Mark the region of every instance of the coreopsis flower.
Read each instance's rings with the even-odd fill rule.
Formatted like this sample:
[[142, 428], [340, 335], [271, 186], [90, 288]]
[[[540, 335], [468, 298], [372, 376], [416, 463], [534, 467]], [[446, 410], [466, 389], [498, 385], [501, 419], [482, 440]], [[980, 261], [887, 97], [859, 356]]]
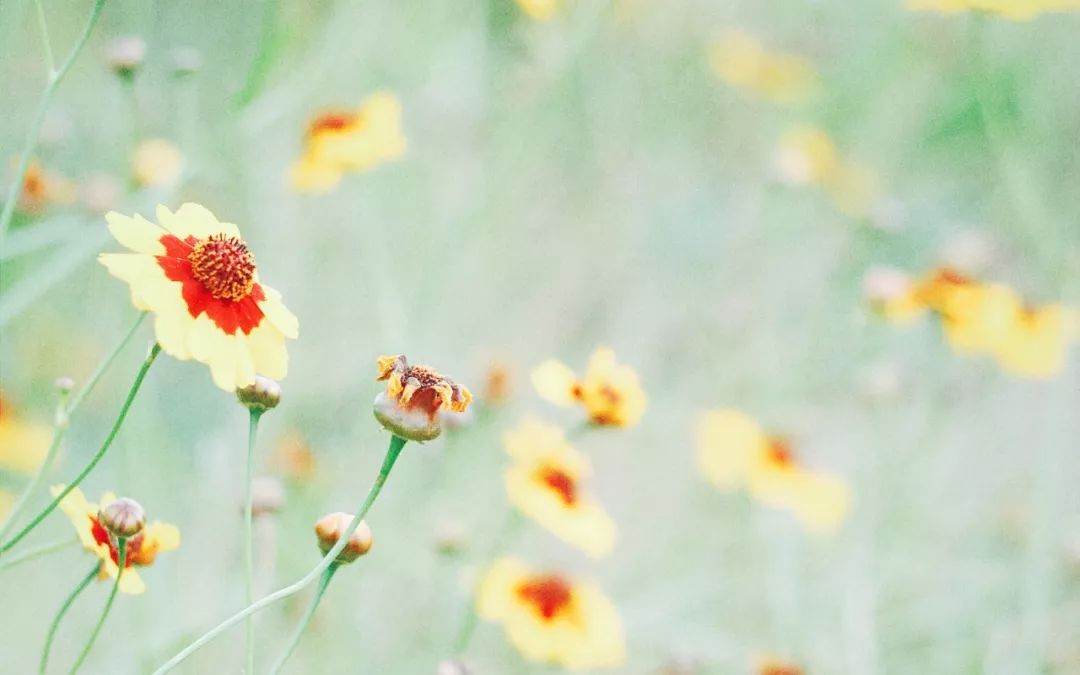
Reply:
[[556, 16], [561, 6], [561, 0], [515, 0], [519, 8], [528, 16], [532, 19], [539, 21], [548, 21]]
[[614, 351], [606, 347], [600, 347], [592, 354], [584, 377], [578, 378], [570, 368], [558, 360], [550, 359], [534, 369], [531, 379], [539, 395], [551, 402], [563, 406], [580, 405], [584, 407], [591, 422], [597, 425], [626, 427], [635, 425], [644, 413], [647, 401], [645, 391], [641, 386], [636, 372], [628, 366], [617, 364]]
[[1007, 19], [1018, 21], [1031, 20], [1041, 14], [1076, 11], [1080, 10], [1080, 0], [907, 0], [906, 7], [914, 11], [934, 11], [946, 14], [953, 14], [968, 11], [982, 12], [999, 15]]
[[848, 485], [841, 478], [811, 470], [798, 463], [788, 443], [782, 438], [768, 435], [753, 418], [737, 410], [718, 410], [705, 413], [700, 420], [697, 433], [697, 457], [700, 470], [708, 481], [723, 489], [745, 487], [755, 499], [767, 505], [788, 510], [808, 529], [815, 532], [829, 532], [838, 528], [848, 511], [850, 496]]
[[130, 284], [132, 303], [139, 309], [155, 313], [155, 338], [165, 352], [181, 360], [193, 359], [209, 366], [213, 380], [221, 389], [231, 392], [255, 382], [256, 372], [280, 381], [287, 374], [287, 353], [284, 339], [298, 337], [298, 320], [284, 305], [278, 292], [260, 282], [254, 258], [235, 224], [220, 222], [209, 210], [195, 203], [185, 203], [174, 213], [160, 205], [157, 210], [158, 225], [139, 216], [129, 217], [111, 211], [105, 216], [113, 236], [134, 253], [102, 254], [98, 257], [112, 275]]
[[535, 421], [527, 421], [504, 436], [505, 448], [514, 461], [504, 477], [509, 500], [516, 508], [562, 539], [582, 549], [591, 557], [603, 557], [612, 551], [617, 534], [616, 526], [600, 504], [589, 496], [584, 485], [590, 471], [589, 461], [568, 443], [560, 428]]
[[325, 192], [335, 187], [345, 173], [366, 171], [380, 164], [401, 158], [404, 154], [407, 144], [401, 128], [401, 105], [396, 96], [387, 92], [378, 92], [367, 97], [356, 111], [334, 111], [322, 113], [311, 122], [306, 133], [302, 155], [292, 168], [291, 179], [294, 189], [304, 192]]
[[[101, 559], [100, 578], [116, 578], [118, 574], [119, 549], [115, 536], [111, 534], [99, 515], [118, 500], [111, 491], [104, 494], [99, 504], [89, 502], [79, 488], [74, 488], [60, 502], [59, 507], [70, 519], [84, 548]], [[125, 573], [120, 577], [119, 591], [130, 594], [142, 594], [146, 586], [135, 568], [152, 565], [159, 553], [175, 550], [180, 545], [180, 532], [174, 525], [154, 521], [144, 525], [126, 542]], [[62, 484], [52, 487], [52, 494], [56, 496], [65, 489]]]
[[732, 29], [724, 32], [714, 40], [709, 49], [709, 61], [715, 75], [729, 85], [752, 92], [778, 103], [794, 103], [807, 99], [819, 86], [819, 76], [809, 60], [799, 55], [767, 52], [758, 39], [746, 32]]
[[374, 405], [375, 416], [384, 427], [401, 438], [420, 442], [435, 439], [442, 431], [441, 410], [462, 413], [468, 409], [472, 396], [469, 390], [426, 365], [410, 365], [404, 355], [379, 356], [377, 381], [387, 381], [386, 389], [377, 396]]
[[174, 184], [179, 178], [183, 169], [183, 156], [179, 148], [173, 143], [165, 139], [153, 138], [141, 142], [136, 148], [132, 156], [132, 177], [136, 184], [142, 187], [164, 187]]
[[534, 571], [518, 560], [503, 557], [495, 561], [484, 575], [479, 587], [476, 608], [481, 618], [501, 623], [510, 642], [529, 660], [558, 665], [571, 669], [588, 670], [617, 667], [625, 661], [625, 648], [622, 624], [617, 609], [605, 595], [593, 585], [574, 581], [560, 574]]
[[49, 427], [41, 424], [23, 421], [4, 397], [0, 395], [0, 470], [21, 473], [31, 473], [37, 470], [46, 456], [52, 433]]

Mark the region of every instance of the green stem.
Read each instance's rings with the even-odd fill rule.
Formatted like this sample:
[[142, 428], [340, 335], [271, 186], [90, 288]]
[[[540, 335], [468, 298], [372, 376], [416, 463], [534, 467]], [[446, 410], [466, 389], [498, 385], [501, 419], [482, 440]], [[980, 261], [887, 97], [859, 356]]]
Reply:
[[66, 537], [65, 538], [42, 545], [24, 552], [17, 555], [6, 558], [0, 563], [0, 571], [17, 565], [58, 551], [78, 543], [78, 539]]
[[[252, 532], [253, 516], [252, 487], [257, 430], [259, 421], [263, 411], [252, 408], [249, 413], [249, 426], [246, 470], [245, 517], [245, 605], [250, 605], [254, 600], [253, 565], [253, 536]], [[245, 620], [246, 643], [246, 673], [254, 674], [254, 626], [251, 616]]]
[[180, 651], [155, 671], [152, 675], [162, 675], [170, 671], [184, 661], [192, 654], [240, 621], [276, 602], [299, 592], [315, 581], [336, 559], [378, 496], [403, 448], [408, 441], [396, 436], [392, 436], [383, 464], [364, 502], [354, 516], [349, 526], [336, 543], [325, 555], [321, 561], [303, 577], [294, 583], [266, 596], [225, 620]]
[[[512, 508], [506, 520], [495, 537], [489, 550], [484, 559], [490, 562], [494, 560], [497, 555], [507, 547], [523, 522], [522, 516], [517, 510]], [[457, 656], [463, 655], [467, 648], [475, 631], [478, 621], [474, 597], [470, 597], [457, 637], [454, 644], [453, 653]]]
[[72, 50], [60, 67], [51, 73], [23, 146], [15, 174], [7, 193], [3, 208], [0, 212], [0, 250], [3, 250], [4, 242], [34, 149], [54, 92], [71, 67], [87, 41], [101, 13], [105, 0], [95, 0], [89, 19]]
[[143, 311], [138, 317], [131, 327], [114, 349], [98, 367], [79, 391], [68, 401], [61, 400], [57, 410], [52, 439], [45, 457], [34, 476], [22, 492], [0, 529], [0, 541], [3, 541], [12, 528], [31, 497], [39, 488], [49, 468], [55, 459], [68, 426], [70, 418], [84, 399], [94, 388], [102, 376], [109, 368], [133, 336], [148, 314]]
[[118, 558], [117, 562], [118, 568], [117, 575], [103, 610], [86, 644], [70, 670], [68, 675], [74, 675], [82, 665], [92, 648], [105, 622], [117, 595], [126, 564], [126, 545], [127, 539], [123, 537], [117, 537]]
[[298, 625], [296, 630], [287, 647], [281, 656], [268, 673], [271, 675], [277, 675], [281, 670], [294, 651], [316, 610], [334, 574], [340, 565], [335, 562], [325, 569], [321, 577], [314, 596]]
[[254, 99], [261, 88], [278, 51], [278, 37], [276, 28], [278, 11], [278, 0], [265, 0], [267, 6], [264, 10], [258, 47], [256, 57], [250, 69], [243, 88], [236, 97], [235, 104], [238, 109], [243, 109]]
[[92, 581], [98, 575], [100, 567], [100, 561], [95, 561], [90, 570], [64, 601], [50, 626], [39, 663], [38, 675], [45, 675], [52, 644], [61, 621], [77, 597]]
[[55, 60], [53, 52], [42, 0], [35, 0], [36, 14], [42, 36], [43, 46], [47, 63], [49, 77], [52, 78], [55, 72]]
[[0, 555], [11, 548], [30, 532], [59, 505], [61, 500], [84, 480], [105, 455], [119, 431], [149, 369], [162, 349], [159, 344], [155, 343], [144, 361], [113, 425], [108, 435], [98, 451], [78, 475], [52, 501], [47, 507], [36, 515], [26, 526], [10, 539], [0, 546]]

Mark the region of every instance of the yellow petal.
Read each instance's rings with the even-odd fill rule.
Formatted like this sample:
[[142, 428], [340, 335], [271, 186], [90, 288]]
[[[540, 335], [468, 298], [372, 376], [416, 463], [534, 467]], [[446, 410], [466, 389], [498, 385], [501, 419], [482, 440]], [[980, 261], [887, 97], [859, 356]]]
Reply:
[[287, 372], [288, 358], [284, 337], [276, 327], [269, 322], [265, 322], [250, 332], [246, 337], [255, 370], [265, 376], [277, 380], [285, 379]]
[[718, 488], [732, 488], [744, 482], [747, 478], [750, 466], [768, 441], [760, 426], [749, 416], [737, 410], [719, 410], [704, 413], [699, 420], [697, 431], [697, 455], [698, 465], [704, 477]]
[[297, 317], [285, 307], [281, 300], [281, 295], [274, 289], [262, 284], [262, 287], [266, 298], [258, 305], [266, 316], [285, 337], [292, 339], [298, 338], [298, 327], [299, 323]]
[[157, 206], [156, 214], [161, 226], [182, 240], [191, 235], [197, 239], [204, 239], [216, 234], [223, 234], [229, 237], [240, 238], [240, 232], [234, 224], [220, 222], [208, 209], [198, 204], [190, 202], [184, 204], [174, 213], [162, 205]]
[[129, 217], [116, 212], [109, 211], [105, 216], [110, 232], [118, 242], [129, 249], [139, 253], [154, 255], [163, 255], [166, 251], [159, 239], [165, 234], [162, 229], [139, 215]]
[[573, 390], [577, 382], [576, 376], [568, 366], [554, 359], [549, 359], [538, 366], [534, 369], [531, 376], [532, 382], [538, 394], [543, 398], [555, 404], [565, 406], [574, 404], [575, 400]]

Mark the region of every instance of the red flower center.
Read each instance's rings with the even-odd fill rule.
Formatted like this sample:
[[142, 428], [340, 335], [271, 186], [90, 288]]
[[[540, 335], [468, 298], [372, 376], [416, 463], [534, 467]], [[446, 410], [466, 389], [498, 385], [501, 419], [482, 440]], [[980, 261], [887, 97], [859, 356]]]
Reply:
[[191, 263], [192, 274], [215, 298], [239, 301], [250, 293], [254, 285], [255, 260], [245, 243], [236, 237], [228, 237], [224, 234], [217, 234], [195, 244], [188, 258]]
[[516, 591], [519, 598], [531, 604], [533, 609], [546, 621], [550, 621], [570, 607], [572, 596], [572, 591], [568, 581], [557, 575], [550, 574], [534, 577], [518, 585]]
[[774, 464], [781, 467], [786, 467], [794, 465], [795, 461], [794, 454], [788, 441], [782, 438], [773, 438], [769, 440], [767, 454], [769, 461]]
[[558, 494], [563, 503], [567, 506], [573, 506], [577, 501], [577, 485], [575, 479], [565, 472], [558, 468], [550, 466], [544, 466], [537, 473], [537, 477], [548, 487]]
[[[110, 557], [114, 563], [119, 564], [119, 550], [114, 539], [103, 525], [102, 526], [95, 516], [88, 516], [91, 522], [91, 532], [96, 544], [105, 544], [109, 547]], [[125, 560], [125, 569], [139, 561], [141, 549], [144, 537], [142, 531], [135, 536], [127, 540]]]

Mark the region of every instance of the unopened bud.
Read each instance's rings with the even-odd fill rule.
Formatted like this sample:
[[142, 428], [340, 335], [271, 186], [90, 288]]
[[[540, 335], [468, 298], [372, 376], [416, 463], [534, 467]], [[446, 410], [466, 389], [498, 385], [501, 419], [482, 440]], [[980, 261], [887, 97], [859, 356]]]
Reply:
[[57, 379], [54, 384], [58, 392], [61, 396], [65, 396], [71, 393], [75, 386], [74, 380], [70, 377], [65, 376]]
[[132, 499], [126, 498], [120, 498], [103, 507], [98, 514], [98, 522], [116, 537], [130, 538], [141, 532], [145, 524], [145, 512], [142, 506]]
[[257, 375], [253, 383], [236, 391], [238, 400], [250, 410], [262, 412], [276, 407], [281, 400], [282, 392], [280, 385], [275, 381], [265, 377]]
[[110, 68], [118, 75], [123, 78], [132, 78], [144, 62], [147, 49], [146, 43], [140, 38], [136, 36], [121, 36], [110, 41], [107, 47], [107, 62]]
[[[353, 520], [353, 516], [345, 513], [337, 512], [322, 517], [315, 525], [319, 548], [325, 555], [336, 545]], [[366, 522], [361, 521], [350, 537], [347, 543], [337, 556], [336, 563], [348, 563], [352, 562], [369, 551], [373, 544], [373, 535]]]

